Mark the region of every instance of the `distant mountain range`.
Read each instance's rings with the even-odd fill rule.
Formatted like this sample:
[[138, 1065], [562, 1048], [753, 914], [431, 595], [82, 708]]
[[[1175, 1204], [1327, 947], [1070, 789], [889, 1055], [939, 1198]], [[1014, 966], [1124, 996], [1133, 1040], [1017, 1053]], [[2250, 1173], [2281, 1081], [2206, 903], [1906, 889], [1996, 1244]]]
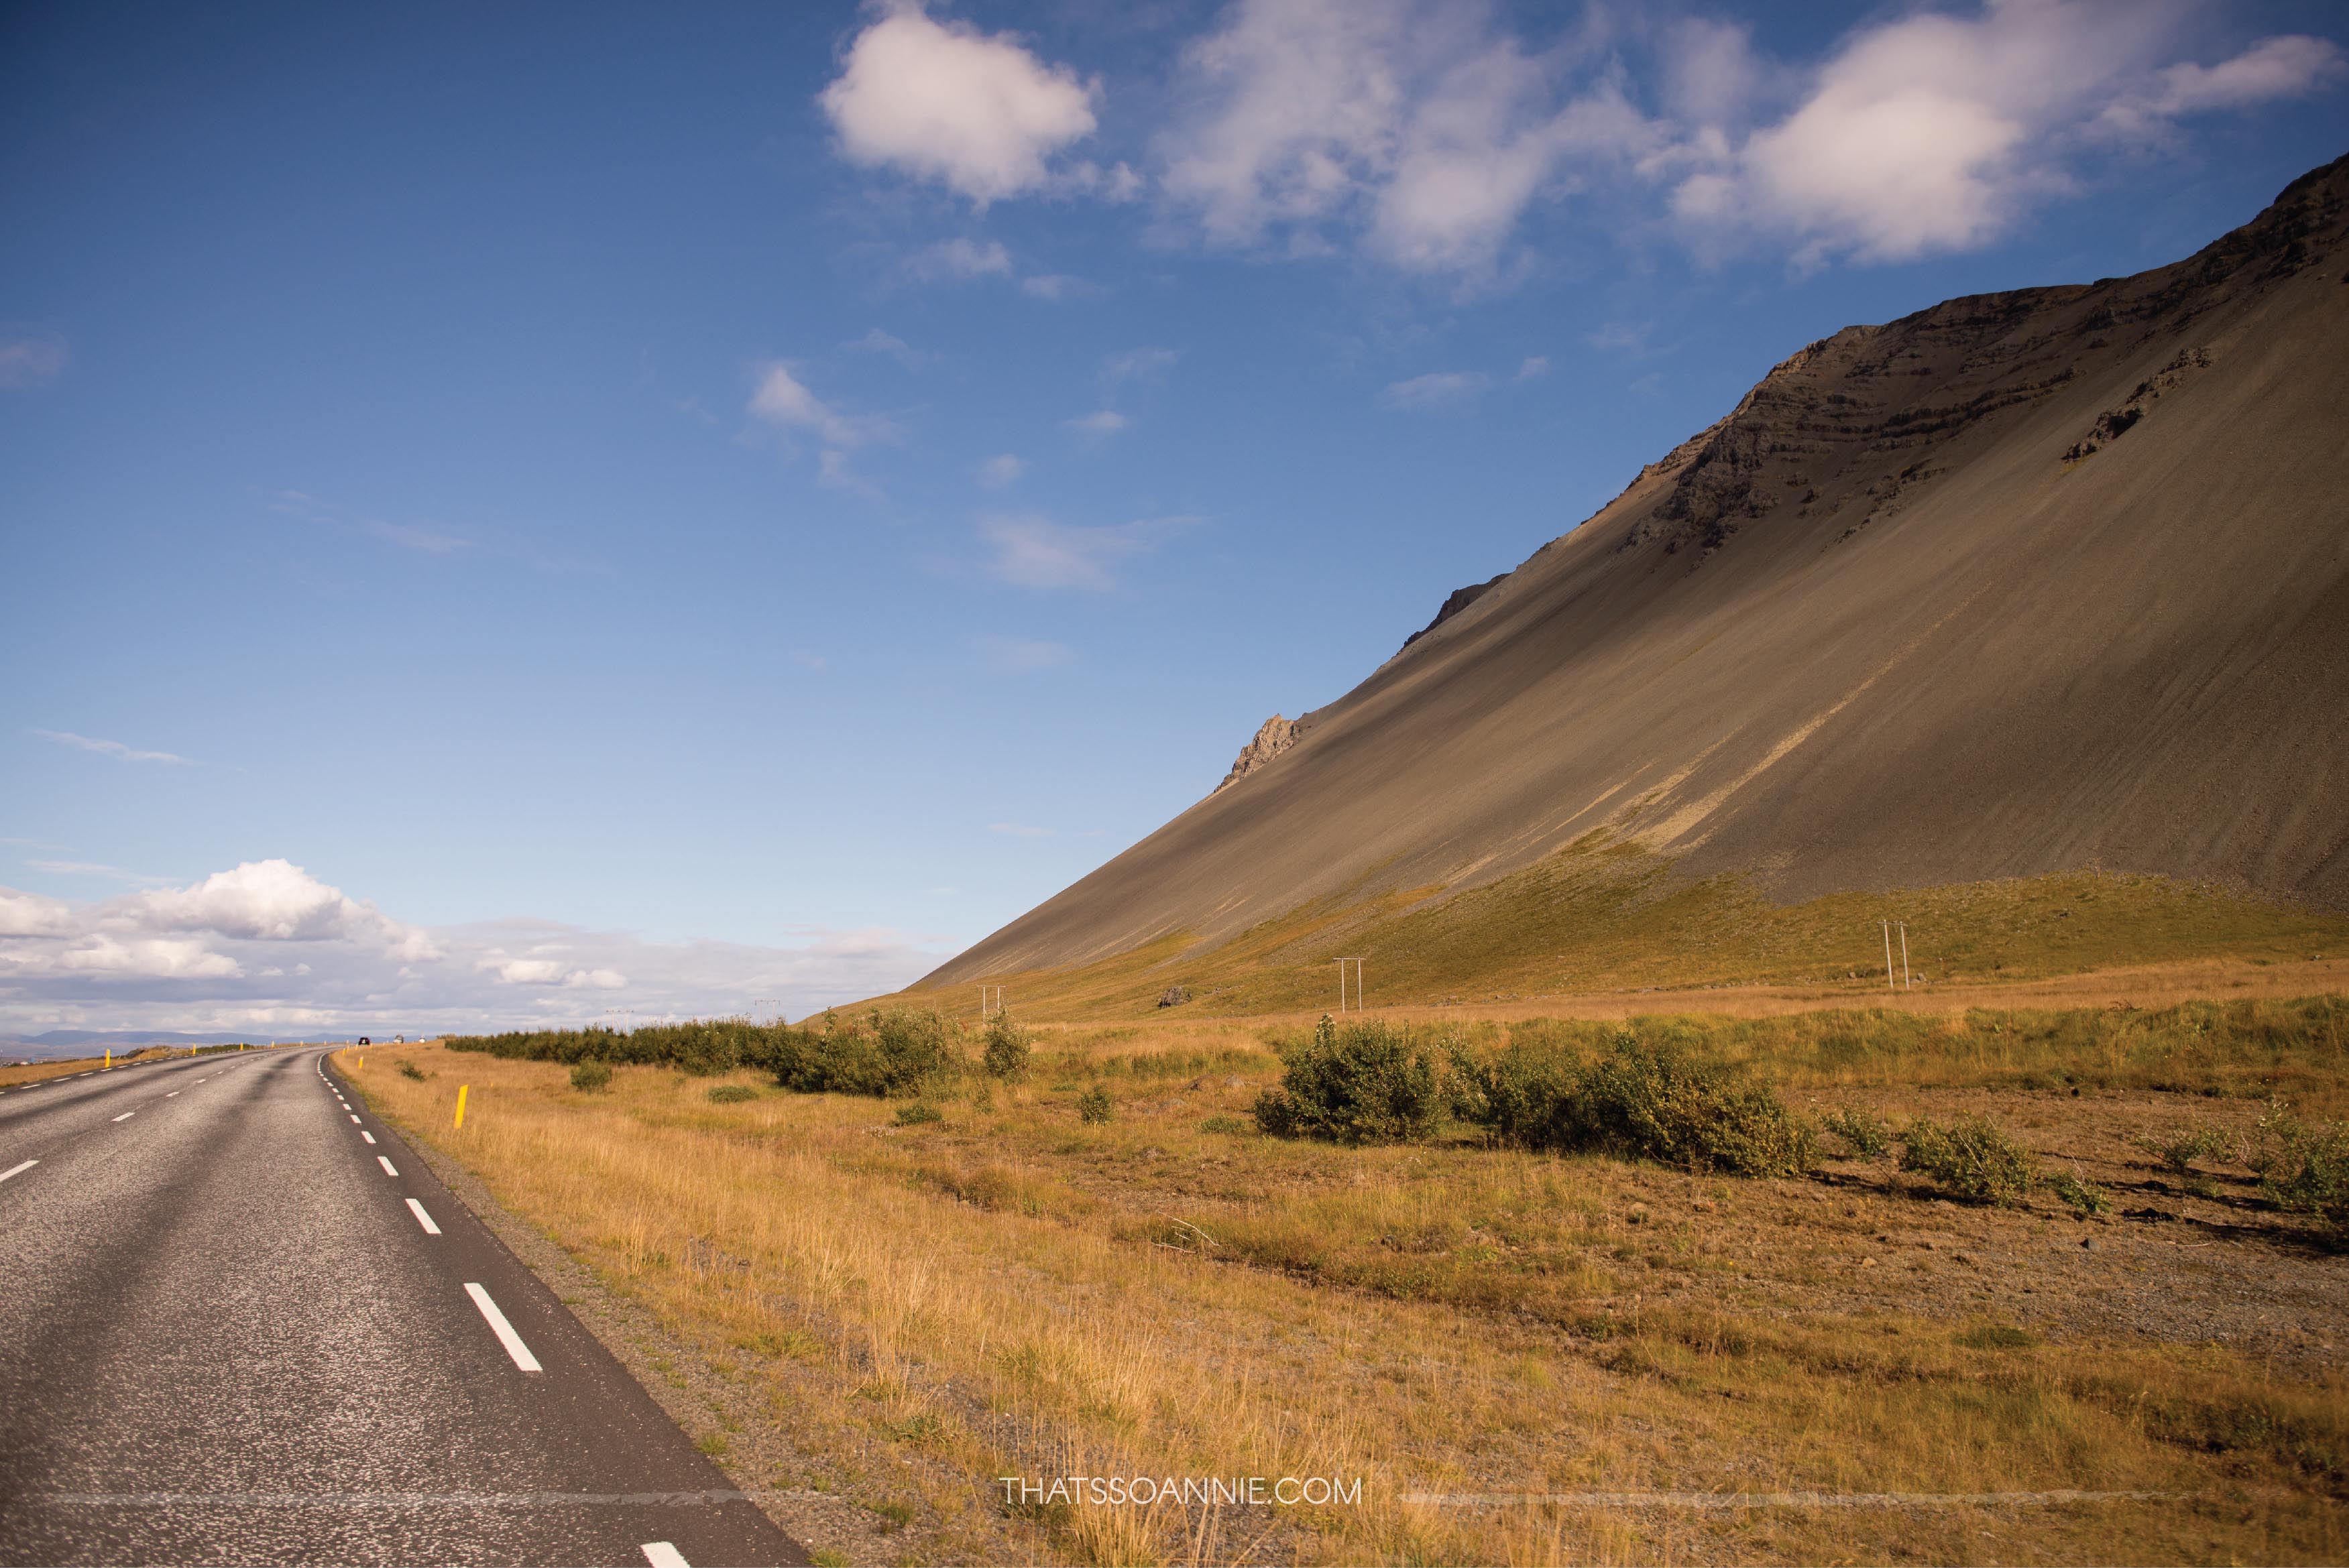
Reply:
[[1775, 900], [2100, 868], [2154, 872], [2349, 908], [2349, 159], [2295, 181], [2264, 213], [2184, 262], [2131, 277], [1955, 299], [1885, 325], [1848, 327], [1793, 355], [1720, 421], [1645, 468], [1616, 500], [1496, 582], [1452, 595], [1434, 623], [1338, 702], [1260, 734], [1225, 786], [1124, 853], [936, 970], [924, 985], [1091, 964], [1177, 936], [1195, 954], [1305, 905], [1457, 894], [1557, 855], [1645, 854], [1688, 876], [1738, 873]]

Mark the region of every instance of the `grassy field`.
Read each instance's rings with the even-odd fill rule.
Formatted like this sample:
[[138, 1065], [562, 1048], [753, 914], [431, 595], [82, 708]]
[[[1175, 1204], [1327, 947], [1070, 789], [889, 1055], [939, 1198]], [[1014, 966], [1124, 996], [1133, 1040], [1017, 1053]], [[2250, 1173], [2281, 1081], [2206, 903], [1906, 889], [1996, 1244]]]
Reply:
[[[2125, 1011], [1657, 1017], [1641, 1027], [1763, 1076], [1801, 1114], [1988, 1115], [2057, 1169], [2111, 1193], [2112, 1212], [2086, 1221], [2044, 1192], [2013, 1209], [1953, 1204], [1886, 1161], [1831, 1158], [1813, 1178], [1755, 1181], [1489, 1148], [1454, 1130], [1419, 1143], [1353, 1148], [1263, 1138], [1245, 1110], [1278, 1077], [1278, 1026], [1179, 1020], [1044, 1030], [1028, 1081], [932, 1097], [936, 1120], [901, 1119], [908, 1101], [786, 1093], [745, 1072], [712, 1078], [624, 1066], [600, 1092], [574, 1090], [564, 1067], [411, 1047], [338, 1060], [380, 1113], [462, 1167], [659, 1326], [659, 1377], [692, 1394], [688, 1424], [743, 1482], [840, 1505], [802, 1532], [830, 1563], [950, 1562], [2338, 1561], [2349, 1553], [2349, 1262], [2303, 1220], [2265, 1206], [2240, 1154], [2271, 1092], [2317, 1116], [2343, 1112], [2344, 1005], [2330, 999]], [[997, 1477], [1064, 1474], [1359, 1478], [1358, 1505], [1220, 1509], [1004, 1506]], [[2216, 1149], [2184, 1176], [2145, 1150], [2197, 1130]], [[1598, 1025], [1533, 1020], [1512, 1030], [1566, 1040]], [[472, 1086], [463, 1132], [449, 1130], [458, 1086]], [[1110, 1119], [1081, 1120], [1079, 1097], [1099, 1090]]]
[[108, 1065], [121, 1066], [139, 1061], [165, 1059], [188, 1054], [184, 1047], [153, 1047], [114, 1053], [110, 1058], [103, 1052], [86, 1057], [42, 1060], [21, 1065], [0, 1066], [0, 1090], [22, 1085], [103, 1068]]
[[[1323, 1007], [1334, 1000], [1336, 955], [1363, 956], [1369, 1002], [1382, 1008], [1507, 1001], [1619, 990], [1782, 985], [1857, 997], [1885, 984], [1884, 918], [1908, 923], [1909, 968], [1932, 995], [2122, 965], [2157, 965], [2221, 955], [2261, 965], [2349, 954], [2349, 918], [2148, 875], [2087, 872], [1775, 903], [1736, 878], [1689, 883], [1644, 851], [1588, 843], [1502, 880], [1443, 900], [1432, 889], [1300, 909], [1197, 955], [1179, 934], [1081, 969], [994, 975], [1018, 1006], [1041, 1017], [1103, 1020], [1147, 1016], [1170, 987], [1185, 987], [1192, 1014], [1251, 1016]], [[968, 988], [907, 993], [908, 998], [961, 1007]]]

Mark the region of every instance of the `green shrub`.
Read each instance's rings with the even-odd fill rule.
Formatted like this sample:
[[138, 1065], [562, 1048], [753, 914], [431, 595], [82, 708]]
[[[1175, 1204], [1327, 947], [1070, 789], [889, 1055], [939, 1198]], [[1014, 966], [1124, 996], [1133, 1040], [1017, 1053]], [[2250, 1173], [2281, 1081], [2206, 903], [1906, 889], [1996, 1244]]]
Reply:
[[1081, 1120], [1089, 1124], [1099, 1124], [1110, 1121], [1113, 1114], [1113, 1104], [1105, 1088], [1097, 1085], [1077, 1098], [1075, 1106]]
[[1924, 1174], [1955, 1195], [2004, 1206], [2018, 1202], [2037, 1181], [2036, 1161], [2018, 1142], [1983, 1118], [1962, 1117], [1946, 1126], [1921, 1117], [1911, 1123], [1902, 1136], [1901, 1170]]
[[2019, 1327], [2006, 1325], [1991, 1324], [1980, 1326], [1958, 1336], [1958, 1343], [1968, 1347], [1982, 1349], [2010, 1349], [2027, 1348], [2039, 1344], [2038, 1337]]
[[402, 1060], [398, 1065], [398, 1071], [404, 1077], [416, 1081], [423, 1081], [427, 1075], [409, 1061]]
[[707, 1097], [709, 1101], [719, 1104], [747, 1103], [759, 1099], [759, 1091], [751, 1086], [740, 1084], [725, 1084], [713, 1087], [707, 1091]]
[[1028, 1034], [1014, 1023], [1007, 1012], [998, 1011], [990, 1020], [986, 1033], [983, 1060], [984, 1070], [991, 1078], [1008, 1082], [1026, 1078], [1032, 1050]]
[[1242, 1135], [1249, 1130], [1248, 1123], [1232, 1116], [1217, 1115], [1206, 1119], [1201, 1125], [1201, 1130], [1206, 1132], [1230, 1135]]
[[1864, 1111], [1849, 1108], [1845, 1108], [1822, 1118], [1822, 1123], [1826, 1130], [1848, 1144], [1856, 1157], [1869, 1160], [1883, 1159], [1889, 1152], [1892, 1140], [1889, 1130], [1882, 1121]]
[[2281, 1101], [2271, 1101], [2260, 1124], [2261, 1147], [2252, 1163], [2261, 1177], [2262, 1195], [2282, 1210], [2313, 1215], [2323, 1228], [2336, 1236], [2349, 1236], [2349, 1127], [2336, 1121], [2313, 1125], [2298, 1120]]
[[612, 1077], [612, 1068], [604, 1061], [592, 1059], [581, 1062], [573, 1068], [570, 1074], [570, 1082], [573, 1088], [584, 1091], [597, 1091], [607, 1088]]
[[2109, 1213], [2111, 1201], [2104, 1190], [2071, 1172], [2059, 1172], [2046, 1178], [2045, 1186], [2084, 1219]]
[[2138, 1147], [2158, 1158], [2170, 1171], [2180, 1176], [2194, 1176], [2196, 1161], [2222, 1158], [2234, 1150], [2234, 1140], [2211, 1127], [2198, 1125], [2175, 1130], [2168, 1139], [2140, 1139]]
[[942, 1121], [942, 1113], [936, 1106], [924, 1102], [916, 1102], [897, 1109], [893, 1116], [896, 1125], [907, 1127]]
[[1797, 1174], [1813, 1167], [1816, 1155], [1809, 1129], [1788, 1113], [1772, 1091], [1665, 1045], [1650, 1044], [1625, 1027], [1601, 1054], [1588, 1061], [1537, 1042], [1517, 1043], [1481, 1060], [1460, 1048], [1453, 1051], [1454, 1113], [1507, 1142], [1531, 1148], [1611, 1153], [1688, 1169], [1757, 1176]]
[[1263, 1130], [1282, 1137], [1313, 1137], [1354, 1143], [1403, 1140], [1423, 1137], [1434, 1130], [1441, 1104], [1433, 1055], [1407, 1028], [1375, 1020], [1340, 1026], [1325, 1014], [1310, 1041], [1279, 1047], [1286, 1069], [1280, 1088], [1265, 1091], [1253, 1109]]
[[870, 1011], [864, 1019], [844, 1021], [827, 1012], [819, 1029], [801, 1032], [773, 1066], [779, 1084], [800, 1092], [836, 1092], [886, 1097], [910, 1095], [951, 1075], [960, 1065], [950, 1045], [947, 1021], [937, 1012], [902, 1008]]

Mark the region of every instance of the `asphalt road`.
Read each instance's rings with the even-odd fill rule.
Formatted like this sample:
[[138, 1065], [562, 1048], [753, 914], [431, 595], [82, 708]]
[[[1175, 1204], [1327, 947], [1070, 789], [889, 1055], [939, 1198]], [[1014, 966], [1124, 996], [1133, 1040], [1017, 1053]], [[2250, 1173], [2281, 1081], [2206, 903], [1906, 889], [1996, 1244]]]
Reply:
[[321, 1049], [305, 1047], [124, 1067], [0, 1092], [0, 1563], [806, 1563], [806, 1555], [740, 1494], [546, 1288], [327, 1073]]

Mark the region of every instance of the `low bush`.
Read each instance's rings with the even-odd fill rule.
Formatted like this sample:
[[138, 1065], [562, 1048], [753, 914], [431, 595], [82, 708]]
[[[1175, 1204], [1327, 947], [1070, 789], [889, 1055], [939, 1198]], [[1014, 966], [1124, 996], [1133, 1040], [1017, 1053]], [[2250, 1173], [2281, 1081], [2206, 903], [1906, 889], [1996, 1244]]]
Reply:
[[2159, 1159], [2167, 1169], [2178, 1175], [2193, 1177], [2195, 1162], [2220, 1159], [2233, 1154], [2236, 1141], [2215, 1129], [2199, 1124], [2174, 1130], [2167, 1139], [2140, 1139], [2139, 1147]]
[[1454, 1113], [1506, 1142], [1528, 1148], [1611, 1153], [1689, 1169], [1754, 1176], [1797, 1175], [1816, 1163], [1813, 1135], [1766, 1088], [1744, 1080], [1723, 1068], [1692, 1058], [1671, 1047], [1649, 1043], [1627, 1027], [1596, 1058], [1585, 1059], [1538, 1044], [1513, 1042], [1498, 1053], [1479, 1058], [1462, 1049], [1453, 1051]]
[[2282, 1210], [2309, 1214], [2335, 1237], [2349, 1238], [2349, 1127], [2336, 1121], [2312, 1125], [2297, 1119], [2282, 1101], [2271, 1101], [2260, 1124], [2260, 1148], [2251, 1163], [2261, 1178], [2261, 1194]]
[[1278, 1049], [1286, 1068], [1280, 1088], [1265, 1091], [1253, 1109], [1261, 1130], [1281, 1137], [1312, 1137], [1354, 1143], [1402, 1140], [1423, 1137], [1433, 1130], [1442, 1107], [1433, 1051], [1406, 1027], [1373, 1020], [1340, 1026], [1325, 1014], [1309, 1041], [1283, 1045]]
[[693, 1076], [710, 1076], [747, 1067], [771, 1072], [781, 1086], [802, 1092], [831, 1091], [887, 1097], [915, 1093], [919, 1087], [957, 1076], [963, 1068], [952, 1026], [938, 1013], [900, 1007], [846, 1020], [828, 1012], [815, 1027], [724, 1019], [649, 1026], [625, 1033], [608, 1029], [519, 1031], [497, 1036], [452, 1037], [445, 1043], [450, 1050], [475, 1051], [510, 1059], [675, 1067]]
[[1945, 1125], [1922, 1117], [1912, 1122], [1902, 1135], [1901, 1170], [1923, 1174], [1954, 1195], [2003, 1206], [2019, 1202], [2038, 1180], [2035, 1159], [2010, 1136], [1980, 1116], [1969, 1116]]
[[402, 1076], [415, 1081], [423, 1081], [427, 1075], [411, 1062], [403, 1060], [398, 1063], [398, 1069]]
[[916, 1102], [897, 1109], [894, 1114], [895, 1125], [905, 1127], [938, 1122], [944, 1119], [942, 1113], [936, 1106], [924, 1102]]
[[1089, 1124], [1098, 1124], [1109, 1122], [1113, 1117], [1113, 1104], [1105, 1088], [1096, 1085], [1077, 1098], [1075, 1107], [1081, 1120]]
[[2083, 1219], [2104, 1215], [2111, 1210], [2109, 1196], [2103, 1189], [2070, 1172], [2059, 1172], [2046, 1178], [2045, 1185], [2057, 1198], [2067, 1204]]
[[751, 1086], [740, 1084], [725, 1084], [713, 1087], [707, 1091], [707, 1098], [710, 1102], [721, 1104], [748, 1103], [759, 1099], [759, 1091]]
[[604, 1061], [592, 1059], [580, 1062], [571, 1069], [569, 1079], [572, 1088], [583, 1091], [597, 1091], [606, 1088], [612, 1078], [612, 1068]]
[[1014, 1023], [1008, 1012], [998, 1011], [988, 1022], [982, 1057], [982, 1068], [990, 1078], [1007, 1082], [1023, 1079], [1028, 1076], [1031, 1054], [1031, 1045], [1028, 1035]]
[[1889, 1130], [1882, 1121], [1865, 1111], [1846, 1108], [1821, 1118], [1824, 1128], [1845, 1142], [1857, 1158], [1878, 1161], [1889, 1153], [1892, 1140]]
[[1201, 1130], [1205, 1132], [1229, 1135], [1242, 1135], [1251, 1130], [1249, 1124], [1240, 1119], [1226, 1115], [1217, 1115], [1207, 1118], [1201, 1125]]

